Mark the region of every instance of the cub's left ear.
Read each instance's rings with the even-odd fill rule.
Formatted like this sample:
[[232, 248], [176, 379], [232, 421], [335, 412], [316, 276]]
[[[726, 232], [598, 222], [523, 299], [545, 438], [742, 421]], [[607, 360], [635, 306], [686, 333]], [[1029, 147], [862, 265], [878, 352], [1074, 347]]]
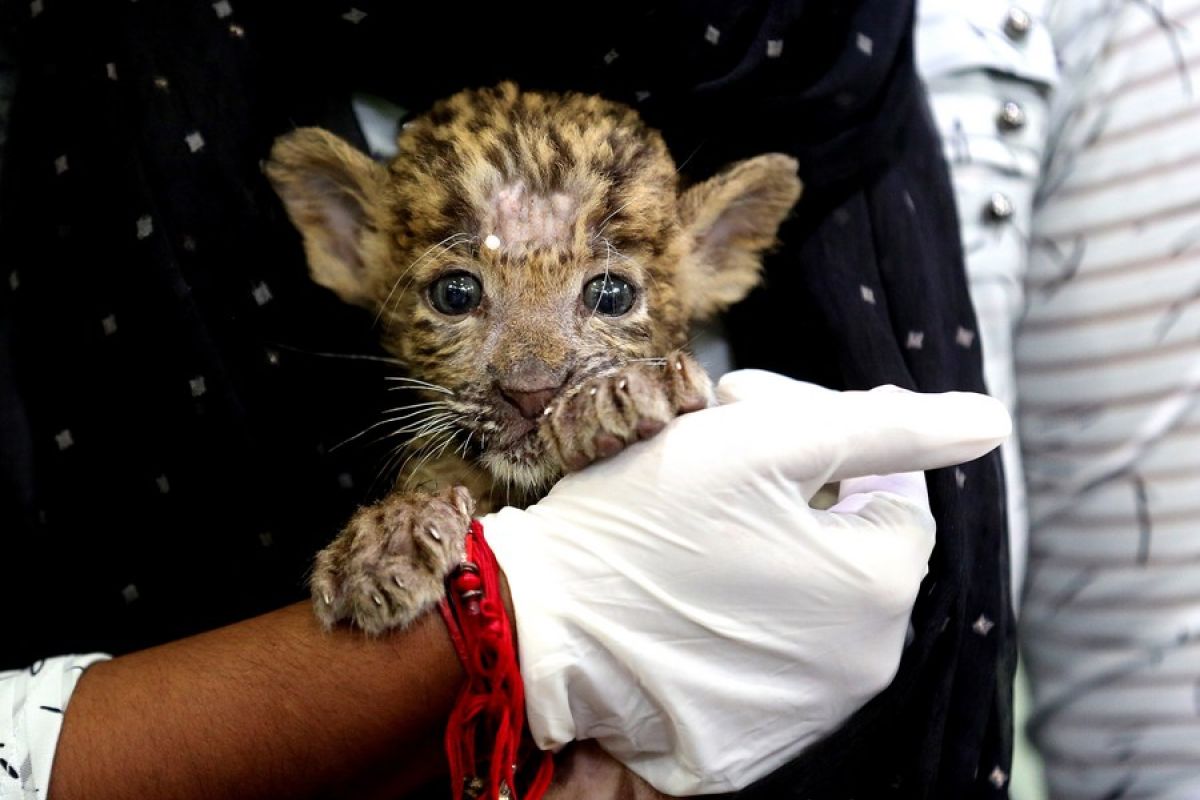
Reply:
[[742, 299], [759, 282], [762, 252], [775, 244], [778, 228], [799, 198], [802, 190], [797, 163], [793, 158], [780, 154], [767, 154], [736, 163], [714, 177], [685, 191], [678, 200], [680, 215], [690, 247], [679, 274], [680, 291], [692, 320], [704, 319]]
[[319, 284], [336, 292], [344, 301], [374, 309], [379, 257], [372, 249], [373, 235], [381, 228], [380, 217], [386, 206], [387, 170], [351, 145], [330, 132], [316, 128], [300, 128], [277, 139], [265, 167], [266, 175], [283, 202], [289, 217], [301, 234], [312, 278]]

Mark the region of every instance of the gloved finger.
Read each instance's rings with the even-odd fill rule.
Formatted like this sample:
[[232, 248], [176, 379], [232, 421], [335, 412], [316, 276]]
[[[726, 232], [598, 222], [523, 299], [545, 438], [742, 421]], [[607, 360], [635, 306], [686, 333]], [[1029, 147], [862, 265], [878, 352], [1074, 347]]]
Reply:
[[914, 502], [928, 507], [928, 495], [924, 474], [920, 472], [907, 472], [884, 475], [874, 475], [844, 479], [839, 486], [839, 503], [854, 495], [862, 495], [878, 492], [885, 492], [902, 496]]
[[926, 500], [910, 498], [882, 490], [849, 495], [827, 511], [815, 511], [813, 517], [825, 532], [827, 541], [833, 542], [841, 559], [854, 570], [850, 577], [869, 583], [873, 591], [864, 593], [851, 592], [848, 596], [859, 597], [860, 602], [878, 604], [878, 609], [907, 614], [911, 609], [918, 587], [928, 570], [928, 561], [935, 543], [936, 524]]
[[727, 375], [717, 386], [718, 397], [729, 404], [714, 410], [746, 417], [745, 426], [752, 429], [754, 419], [770, 419], [770, 425], [759, 432], [754, 445], [786, 465], [791, 454], [794, 479], [830, 481], [862, 476], [925, 470], [962, 463], [981, 456], [998, 446], [1011, 432], [1011, 419], [1002, 403], [985, 395], [961, 392], [931, 394], [917, 393], [889, 386], [866, 391], [837, 392], [762, 371], [740, 371]]
[[848, 393], [850, 401], [842, 411], [817, 428], [821, 436], [846, 438], [845, 458], [830, 473], [830, 480], [841, 480], [858, 476], [933, 469], [963, 463], [982, 456], [1000, 445], [1011, 434], [1012, 420], [1002, 402], [985, 395], [961, 392], [923, 394], [887, 387], [887, 390]]
[[739, 402], [745, 400], [776, 398], [785, 394], [798, 402], [808, 400], [812, 402], [823, 403], [828, 401], [829, 396], [839, 394], [835, 391], [812, 383], [795, 380], [774, 372], [756, 369], [743, 369], [729, 372], [720, 378], [715, 388], [715, 392], [719, 403], [724, 404]]

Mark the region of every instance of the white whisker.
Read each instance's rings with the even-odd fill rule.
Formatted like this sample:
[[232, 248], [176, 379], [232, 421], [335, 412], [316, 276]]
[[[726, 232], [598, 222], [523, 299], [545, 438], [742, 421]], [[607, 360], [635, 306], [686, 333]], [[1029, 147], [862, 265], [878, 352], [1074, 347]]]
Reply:
[[[357, 433], [340, 442], [329, 450], [332, 452], [360, 438], [371, 431], [388, 424], [405, 421], [413, 416], [425, 413], [430, 413], [432, 409], [418, 408], [411, 412], [388, 418], [373, 423]], [[444, 400], [429, 404], [431, 406], [439, 406], [444, 404]]]
[[461, 447], [455, 450], [464, 458], [466, 458], [471, 440], [474, 435], [474, 430], [469, 431], [467, 436]]
[[406, 442], [398, 448], [402, 453], [410, 448], [412, 449], [399, 465], [395, 472], [397, 481], [400, 475], [405, 473], [408, 464], [416, 457], [427, 449], [429, 443], [427, 442], [418, 448], [411, 448], [412, 442]]
[[600, 237], [608, 225], [611, 220], [633, 202], [633, 199], [630, 199], [616, 209], [602, 220], [597, 230], [592, 237], [594, 239]]
[[402, 457], [405, 451], [405, 444], [401, 443], [390, 450], [387, 458], [381, 467], [371, 485], [370, 490], [373, 492], [376, 485], [387, 476], [390, 471], [392, 466], [398, 459]]
[[676, 175], [680, 174], [687, 164], [697, 155], [700, 150], [707, 142], [702, 142], [693, 149], [693, 150], [675, 170]]
[[350, 360], [363, 360], [388, 364], [404, 368], [408, 366], [405, 362], [393, 357], [380, 356], [365, 354], [351, 354], [315, 351], [311, 351], [280, 344], [275, 346], [288, 351], [312, 356]]
[[457, 418], [457, 414], [451, 413], [445, 413], [432, 417], [419, 420], [381, 435], [376, 441], [382, 441], [409, 434], [414, 439], [427, 435], [430, 431], [447, 427]]
[[440, 458], [444, 453], [446, 449], [454, 440], [454, 432], [452, 431], [449, 435], [445, 437], [445, 441], [437, 451], [435, 457], [436, 458]]
[[458, 418], [458, 414], [454, 413], [446, 413], [431, 418], [413, 426], [411, 430], [405, 430], [404, 433], [412, 433], [416, 437], [420, 437], [428, 435], [432, 431], [445, 429], [453, 427], [450, 423]]
[[397, 413], [437, 407], [449, 408], [453, 406], [449, 401], [443, 400], [437, 400], [435, 401], [430, 401], [413, 404], [407, 404], [389, 409], [385, 409], [380, 413]]
[[[410, 485], [412, 477], [420, 466], [436, 446], [439, 440], [431, 437], [437, 433], [435, 432], [422, 443], [420, 447], [413, 449], [400, 465], [396, 474], [397, 481], [401, 475], [409, 475], [405, 482], [406, 486]], [[417, 465], [412, 470], [408, 469], [408, 465], [415, 459], [419, 459]]]
[[440, 443], [444, 451], [446, 444], [453, 439], [453, 432], [444, 434], [446, 440], [445, 444], [441, 438], [435, 440], [434, 444], [430, 446], [428, 451], [409, 472], [409, 475], [405, 482], [406, 487], [411, 486], [412, 481], [419, 473], [424, 464], [428, 462], [430, 458], [434, 456], [434, 450]]
[[407, 384], [414, 387], [424, 388], [452, 395], [456, 393], [453, 390], [441, 385], [405, 376], [385, 376], [385, 380]]
[[607, 248], [621, 260], [634, 266], [639, 274], [644, 274], [654, 285], [657, 290], [659, 287], [658, 281], [653, 277], [653, 271], [644, 269], [639, 261], [627, 255], [614, 245], [611, 242], [607, 237], [600, 237], [605, 244]]
[[477, 238], [463, 232], [458, 232], [447, 237], [431, 246], [405, 269], [400, 274], [394, 282], [388, 294], [376, 315], [373, 325], [377, 324], [384, 313], [389, 307], [393, 296], [401, 281], [417, 266], [432, 254], [435, 249], [442, 247], [435, 258], [454, 248]]
[[454, 392], [447, 390], [443, 390], [425, 386], [413, 385], [402, 385], [398, 386], [387, 387], [387, 391], [437, 391], [448, 395], [453, 396]]
[[[604, 276], [604, 283], [607, 284], [610, 272], [610, 256], [613, 248], [608, 242], [607, 238], [602, 239], [606, 244], [606, 252]], [[603, 295], [599, 295], [589, 317], [589, 324], [596, 314]]]

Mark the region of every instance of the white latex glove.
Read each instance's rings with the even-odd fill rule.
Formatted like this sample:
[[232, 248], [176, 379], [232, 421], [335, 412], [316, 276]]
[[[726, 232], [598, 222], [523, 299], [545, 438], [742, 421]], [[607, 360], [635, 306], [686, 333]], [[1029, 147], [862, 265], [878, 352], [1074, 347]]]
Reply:
[[[722, 405], [680, 417], [652, 439], [563, 479], [543, 500], [525, 511], [507, 508], [483, 518], [484, 531], [509, 581], [517, 626], [530, 729], [540, 747], [554, 750], [575, 739], [593, 739], [663, 793], [682, 796], [736, 790], [769, 773], [841, 723], [888, 684], [897, 670], [912, 607], [935, 540], [922, 471], [983, 456], [1008, 436], [1012, 424], [1001, 402], [966, 392], [924, 396], [885, 386], [869, 392], [836, 392], [762, 371], [741, 371], [727, 375], [716, 388]], [[807, 503], [824, 483], [841, 480], [841, 501], [830, 511], [812, 510]]]

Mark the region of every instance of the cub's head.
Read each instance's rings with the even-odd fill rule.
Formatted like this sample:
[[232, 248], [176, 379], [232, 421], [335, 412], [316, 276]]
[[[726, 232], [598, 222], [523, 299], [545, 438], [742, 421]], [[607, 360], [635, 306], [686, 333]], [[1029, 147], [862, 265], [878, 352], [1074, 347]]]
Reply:
[[452, 392], [453, 425], [460, 444], [499, 478], [531, 487], [549, 478], [536, 429], [545, 405], [577, 383], [634, 359], [658, 357], [685, 344], [689, 323], [712, 315], [743, 297], [758, 281], [762, 252], [774, 243], [777, 229], [802, 190], [793, 159], [773, 153], [737, 163], [711, 179], [681, 191], [675, 164], [662, 139], [628, 107], [593, 96], [522, 92], [508, 82], [495, 88], [459, 92], [405, 126], [398, 138], [398, 156], [388, 165], [378, 163], [323, 129], [299, 129], [277, 140], [266, 170], [302, 238], [313, 278], [349, 302], [368, 308], [380, 321], [384, 346], [409, 368], [410, 376]]

